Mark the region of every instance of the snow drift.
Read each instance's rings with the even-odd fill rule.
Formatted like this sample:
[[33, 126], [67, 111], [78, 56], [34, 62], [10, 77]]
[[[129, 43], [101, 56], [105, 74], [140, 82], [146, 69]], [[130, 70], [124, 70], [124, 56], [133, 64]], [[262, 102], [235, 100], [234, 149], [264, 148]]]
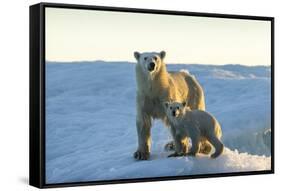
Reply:
[[259, 66], [255, 67], [249, 67], [238, 65], [226, 65], [222, 66], [179, 64], [168, 65], [168, 70], [178, 71], [182, 69], [188, 71], [196, 77], [204, 88], [206, 100], [206, 109], [217, 117], [222, 127], [223, 135], [223, 141], [226, 147], [224, 154], [216, 159], [210, 159], [206, 156], [200, 156], [195, 158], [189, 157], [167, 158], [170, 153], [163, 150], [166, 142], [171, 139], [167, 128], [159, 121], [154, 122], [152, 130], [152, 152], [150, 161], [135, 161], [132, 156], [137, 146], [137, 137], [135, 123], [135, 93], [136, 89], [134, 64], [126, 62], [108, 62], [98, 61], [96, 62], [62, 63], [50, 62], [46, 63], [46, 183], [52, 183], [86, 181], [169, 176], [214, 173], [266, 170], [271, 168], [271, 130], [271, 102], [270, 67]]

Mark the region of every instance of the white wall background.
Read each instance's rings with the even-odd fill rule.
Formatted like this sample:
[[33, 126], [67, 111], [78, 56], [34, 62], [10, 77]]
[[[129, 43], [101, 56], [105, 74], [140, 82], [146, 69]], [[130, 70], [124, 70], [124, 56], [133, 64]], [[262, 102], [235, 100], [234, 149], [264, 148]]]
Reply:
[[[28, 60], [29, 56], [29, 15], [28, 10], [29, 5], [40, 2], [36, 0], [20, 1], [2, 1], [0, 7], [0, 114], [0, 190], [36, 190], [38, 189], [28, 186], [28, 118], [29, 66]], [[151, 0], [121, 0], [117, 1], [111, 0], [75, 0], [69, 1], [63, 0], [50, 2], [60, 2], [82, 4], [127, 7], [145, 8], [204, 12], [234, 14], [256, 15], [265, 16], [274, 16], [276, 20], [275, 40], [276, 56], [275, 68], [276, 98], [281, 98], [281, 91], [277, 87], [281, 81], [280, 67], [280, 49], [281, 43], [278, 34], [281, 34], [281, 15], [279, 1], [275, 0], [255, 0], [257, 1], [243, 0], [227, 1], [221, 0], [205, 1], [201, 0], [191, 1], [175, 0], [171, 1]], [[99, 186], [92, 186], [68, 188], [67, 190], [129, 190], [137, 191], [142, 190], [173, 190], [184, 189], [188, 190], [192, 189], [201, 190], [211, 189], [222, 190], [265, 190], [281, 186], [279, 184], [281, 178], [280, 159], [280, 131], [281, 119], [276, 117], [275, 131], [276, 145], [276, 175], [267, 175], [236, 177], [204, 179], [172, 181], [147, 183], [137, 183]], [[275, 109], [277, 116], [281, 112], [280, 105], [280, 99], [276, 99]], [[53, 189], [56, 190], [64, 190], [62, 189]]]

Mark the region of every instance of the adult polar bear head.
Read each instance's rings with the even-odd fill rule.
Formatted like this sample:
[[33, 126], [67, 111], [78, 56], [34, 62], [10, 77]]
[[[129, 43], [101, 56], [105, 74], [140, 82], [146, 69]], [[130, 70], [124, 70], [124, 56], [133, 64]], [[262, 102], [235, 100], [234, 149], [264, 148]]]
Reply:
[[165, 51], [161, 51], [160, 53], [154, 52], [143, 52], [145, 53], [134, 52], [134, 55], [138, 63], [141, 67], [142, 71], [149, 76], [152, 77], [160, 70], [163, 64], [163, 59], [164, 59], [166, 54]]

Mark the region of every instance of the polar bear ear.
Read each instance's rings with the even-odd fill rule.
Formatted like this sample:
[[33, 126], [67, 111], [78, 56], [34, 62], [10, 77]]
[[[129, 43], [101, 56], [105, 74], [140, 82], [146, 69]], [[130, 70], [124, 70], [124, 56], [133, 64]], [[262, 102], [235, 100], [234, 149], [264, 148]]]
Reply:
[[160, 53], [160, 57], [163, 61], [164, 57], [165, 59], [166, 53], [165, 51], [161, 51]]
[[135, 53], [134, 51], [134, 57], [137, 59], [135, 60], [139, 60], [140, 54], [140, 53], [136, 51]]
[[184, 107], [188, 105], [187, 104], [186, 102], [182, 102], [182, 106]]

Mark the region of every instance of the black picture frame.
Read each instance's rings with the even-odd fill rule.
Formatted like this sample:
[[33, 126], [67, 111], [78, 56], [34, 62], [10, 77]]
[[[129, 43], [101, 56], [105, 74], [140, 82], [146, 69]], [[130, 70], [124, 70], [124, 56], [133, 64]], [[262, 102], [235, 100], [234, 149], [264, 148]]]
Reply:
[[[274, 173], [274, 92], [274, 17], [253, 16], [210, 13], [205, 13], [174, 11], [163, 10], [143, 9], [96, 6], [82, 5], [66, 4], [43, 3], [31, 5], [29, 10], [30, 16], [30, 82], [30, 109], [29, 147], [29, 184], [39, 188], [47, 188], [73, 186], [95, 185], [106, 184], [127, 183], [138, 182], [159, 181], [185, 179], [204, 178], [216, 177], [237, 176], [249, 175], [268, 174]], [[145, 13], [156, 14], [175, 15], [192, 16], [241, 19], [271, 21], [271, 136], [271, 170], [242, 172], [223, 173], [199, 175], [177, 176], [134, 179], [128, 179], [104, 181], [75, 182], [67, 183], [46, 184], [45, 177], [45, 7], [78, 9], [87, 10], [94, 10], [113, 11], [133, 13]]]

